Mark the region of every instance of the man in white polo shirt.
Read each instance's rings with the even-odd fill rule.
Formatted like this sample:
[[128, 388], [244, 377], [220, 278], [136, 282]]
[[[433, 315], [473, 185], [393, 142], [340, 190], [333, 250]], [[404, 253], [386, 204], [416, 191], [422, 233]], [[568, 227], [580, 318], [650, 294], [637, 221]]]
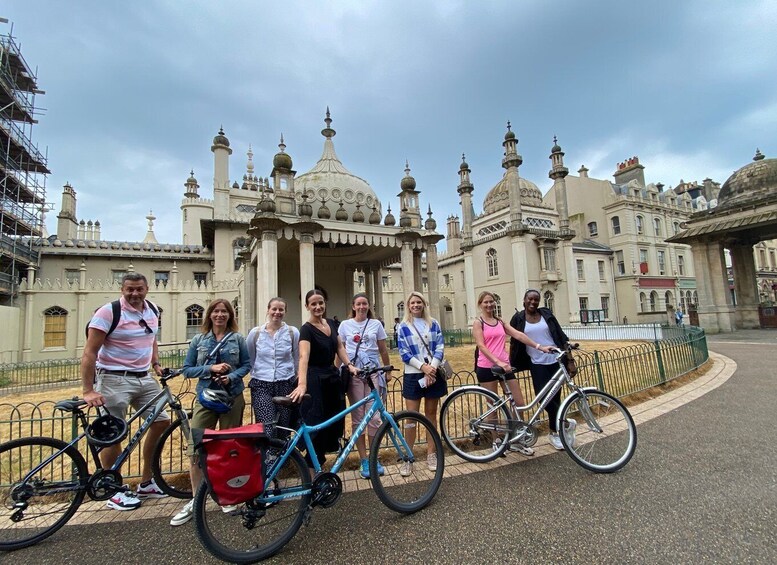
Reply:
[[[159, 326], [158, 309], [145, 299], [148, 291], [147, 279], [140, 273], [128, 273], [122, 279], [119, 320], [115, 324], [113, 307], [110, 302], [98, 309], [89, 323], [86, 343], [81, 361], [81, 373], [84, 399], [90, 407], [104, 406], [107, 411], [114, 416], [126, 419], [128, 405], [138, 410], [161, 390], [158, 382], [149, 372], [150, 366], [158, 376], [162, 374], [159, 362], [156, 335]], [[128, 491], [116, 493], [107, 503], [109, 507], [118, 510], [134, 510], [140, 506], [143, 498], [156, 498], [165, 496], [151, 477], [151, 461], [157, 441], [170, 422], [170, 416], [164, 411], [151, 426], [147, 432], [142, 451], [142, 479], [136, 494]], [[103, 448], [100, 454], [102, 465], [107, 468], [114, 464], [121, 451], [121, 444]]]

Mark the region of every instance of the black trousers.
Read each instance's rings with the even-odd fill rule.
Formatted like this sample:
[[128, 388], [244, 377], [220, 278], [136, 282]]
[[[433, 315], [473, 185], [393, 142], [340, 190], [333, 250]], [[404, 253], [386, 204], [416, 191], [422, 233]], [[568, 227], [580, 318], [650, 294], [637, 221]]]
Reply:
[[[535, 394], [538, 394], [551, 379], [559, 368], [559, 364], [555, 363], [548, 365], [539, 365], [532, 363], [530, 370], [532, 378]], [[548, 415], [550, 429], [554, 432], [558, 431], [556, 422], [561, 400], [561, 391], [558, 391], [550, 401], [545, 408]]]

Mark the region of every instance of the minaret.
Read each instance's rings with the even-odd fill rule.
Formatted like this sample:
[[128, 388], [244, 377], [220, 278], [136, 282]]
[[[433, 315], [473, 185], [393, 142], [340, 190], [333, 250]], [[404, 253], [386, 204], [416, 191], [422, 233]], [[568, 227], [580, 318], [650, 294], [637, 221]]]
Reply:
[[184, 198], [199, 198], [198, 190], [199, 186], [197, 179], [194, 177], [193, 168], [190, 173], [190, 177], [186, 181], [184, 185], [185, 189]]
[[227, 217], [229, 214], [229, 191], [230, 187], [229, 178], [229, 157], [232, 153], [229, 141], [225, 135], [222, 126], [217, 134], [214, 138], [211, 150], [214, 154], [214, 178], [213, 182], [214, 196], [214, 215], [217, 217]]
[[279, 152], [273, 157], [273, 169], [271, 174], [273, 185], [273, 191], [275, 195], [276, 212], [282, 214], [296, 214], [296, 205], [294, 193], [294, 181], [295, 171], [292, 170], [293, 164], [291, 156], [285, 152], [286, 146], [284, 142], [283, 134], [280, 135]]
[[158, 243], [153, 230], [153, 223], [156, 218], [151, 210], [150, 211], [146, 218], [148, 222], [148, 230], [146, 235], [142, 243], [147, 243], [154, 244]]
[[458, 186], [457, 191], [460, 196], [460, 201], [462, 212], [463, 223], [461, 237], [462, 240], [461, 245], [461, 249], [471, 249], [472, 245], [472, 225], [473, 217], [472, 194], [474, 187], [471, 182], [470, 175], [471, 171], [465, 160], [465, 156], [462, 152], [462, 162], [459, 169], [460, 182]]
[[505, 176], [505, 180], [508, 191], [510, 214], [510, 225], [509, 229], [513, 231], [519, 231], [523, 230], [518, 167], [522, 164], [522, 158], [517, 152], [517, 145], [518, 141], [514, 132], [511, 131], [511, 125], [509, 121], [507, 123], [507, 131], [504, 137], [503, 146], [505, 150], [502, 162], [502, 166], [506, 171]]
[[562, 232], [569, 230], [569, 222], [568, 203], [565, 179], [569, 172], [564, 165], [563, 160], [564, 153], [558, 144], [556, 136], [553, 137], [554, 143], [549, 158], [552, 164], [552, 168], [549, 172], [549, 176], [554, 182], [553, 186], [555, 195], [556, 207], [560, 217], [560, 228]]
[[461, 231], [458, 217], [452, 215], [447, 218], [447, 232], [446, 241], [447, 253], [450, 255], [458, 255], [461, 250]]
[[409, 164], [406, 159], [405, 174], [400, 183], [401, 191], [398, 195], [400, 202], [400, 209], [403, 210], [410, 221], [409, 227], [416, 228], [421, 228], [421, 216], [418, 196], [420, 192], [416, 190], [416, 181], [410, 174]]
[[257, 191], [258, 187], [258, 179], [254, 173], [253, 153], [251, 145], [249, 143], [249, 148], [247, 154], [248, 161], [247, 159], [246, 173], [243, 178], [243, 184], [241, 188], [247, 190]]
[[58, 220], [57, 227], [57, 239], [64, 241], [76, 239], [78, 229], [78, 225], [76, 215], [76, 192], [70, 184], [66, 183], [63, 188], [61, 207], [59, 214], [57, 216]]

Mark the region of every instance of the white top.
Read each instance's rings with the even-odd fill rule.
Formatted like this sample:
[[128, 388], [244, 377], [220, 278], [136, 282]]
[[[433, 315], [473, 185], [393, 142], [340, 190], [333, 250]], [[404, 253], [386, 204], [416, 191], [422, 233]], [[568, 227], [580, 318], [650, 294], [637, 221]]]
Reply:
[[387, 339], [387, 335], [383, 326], [378, 319], [368, 319], [362, 322], [358, 322], [352, 317], [341, 322], [337, 333], [345, 346], [348, 358], [353, 359], [359, 342], [361, 342], [358, 352], [358, 358], [353, 363], [360, 368], [370, 365], [377, 366], [381, 365], [378, 345], [378, 341]]
[[[535, 342], [541, 345], [555, 345], [554, 341], [549, 330], [547, 323], [541, 315], [540, 320], [536, 323], [530, 323], [527, 318], [525, 329], [522, 331]], [[527, 346], [527, 352], [533, 364], [540, 365], [550, 365], [557, 362], [556, 355], [552, 353], [545, 353], [539, 350]]]
[[246, 341], [251, 361], [251, 379], [269, 382], [292, 379], [296, 377], [298, 364], [299, 350], [299, 331], [295, 327], [287, 325], [285, 321], [273, 336], [266, 328], [266, 323], [251, 330], [247, 336]]

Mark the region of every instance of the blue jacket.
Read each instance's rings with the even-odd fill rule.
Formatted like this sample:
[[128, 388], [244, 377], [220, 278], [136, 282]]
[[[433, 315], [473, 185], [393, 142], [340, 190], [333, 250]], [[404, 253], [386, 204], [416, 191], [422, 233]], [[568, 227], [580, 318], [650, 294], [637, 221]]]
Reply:
[[245, 387], [243, 379], [250, 369], [250, 361], [246, 342], [243, 336], [238, 333], [234, 333], [228, 337], [226, 341], [219, 351], [218, 359], [209, 359], [208, 364], [204, 364], [207, 357], [218, 342], [211, 331], [206, 334], [198, 334], [192, 338], [183, 366], [183, 375], [188, 378], [199, 378], [196, 388], [197, 393], [211, 385], [210, 379], [203, 379], [203, 377], [210, 377], [210, 367], [218, 362], [229, 363], [233, 369], [228, 375], [230, 383], [227, 387], [227, 391], [233, 398], [242, 393]]

